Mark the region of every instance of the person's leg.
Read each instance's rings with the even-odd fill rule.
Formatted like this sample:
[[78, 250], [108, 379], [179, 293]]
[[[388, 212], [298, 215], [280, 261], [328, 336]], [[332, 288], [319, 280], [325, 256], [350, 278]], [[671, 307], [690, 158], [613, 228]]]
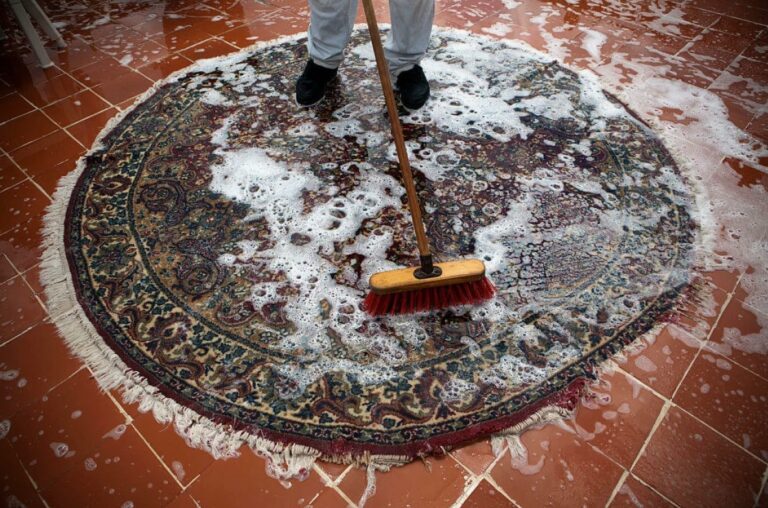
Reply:
[[310, 26], [308, 32], [308, 50], [310, 58], [318, 65], [331, 69], [338, 68], [343, 58], [343, 51], [350, 38], [357, 12], [358, 0], [309, 0], [309, 6], [311, 11]]
[[302, 106], [310, 106], [320, 101], [324, 96], [328, 83], [336, 77], [337, 70], [343, 58], [343, 51], [351, 35], [357, 10], [357, 0], [308, 0], [311, 12], [310, 25], [308, 32], [308, 46], [309, 59], [302, 74], [298, 79], [296, 85], [296, 102]]
[[426, 52], [429, 44], [434, 16], [435, 0], [389, 0], [392, 24], [392, 28], [385, 44], [385, 52], [391, 72], [394, 76], [398, 76], [401, 72], [406, 71], [419, 64]]

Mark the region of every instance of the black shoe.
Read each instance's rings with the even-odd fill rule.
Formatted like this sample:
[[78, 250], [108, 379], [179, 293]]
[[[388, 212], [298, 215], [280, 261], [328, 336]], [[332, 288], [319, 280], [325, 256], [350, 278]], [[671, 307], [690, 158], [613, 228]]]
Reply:
[[321, 100], [325, 94], [327, 84], [337, 76], [337, 69], [330, 69], [316, 64], [310, 59], [309, 59], [302, 74], [298, 79], [296, 83], [296, 102], [302, 106], [310, 106], [315, 104]]
[[419, 65], [416, 65], [409, 70], [401, 72], [397, 77], [396, 85], [400, 93], [401, 101], [404, 107], [410, 110], [416, 110], [422, 107], [430, 96], [430, 89], [429, 84], [423, 71]]

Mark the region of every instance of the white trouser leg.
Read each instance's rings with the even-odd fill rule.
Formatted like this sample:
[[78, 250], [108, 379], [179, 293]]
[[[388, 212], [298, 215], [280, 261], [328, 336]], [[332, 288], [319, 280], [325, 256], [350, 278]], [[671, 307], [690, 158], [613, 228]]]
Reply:
[[21, 0], [10, 0], [9, 4], [17, 19], [39, 61], [42, 68], [47, 68], [54, 65], [47, 53], [39, 36], [31, 22], [29, 15], [22, 5]]
[[21, 0], [22, 4], [32, 17], [36, 20], [38, 24], [49, 37], [54, 40], [59, 48], [65, 48], [67, 45], [46, 14], [40, 7], [36, 0]]
[[338, 68], [343, 58], [343, 51], [351, 36], [357, 12], [358, 0], [309, 0], [309, 5], [311, 12], [310, 24], [308, 36], [308, 49], [310, 57], [316, 64], [328, 68]]
[[428, 48], [434, 17], [435, 0], [389, 0], [392, 28], [384, 46], [386, 56], [392, 75], [396, 76], [401, 72], [408, 70], [421, 61]]

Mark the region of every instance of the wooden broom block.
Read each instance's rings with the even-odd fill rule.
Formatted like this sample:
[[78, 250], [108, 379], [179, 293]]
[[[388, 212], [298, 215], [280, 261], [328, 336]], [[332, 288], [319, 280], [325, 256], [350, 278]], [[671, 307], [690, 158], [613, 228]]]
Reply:
[[481, 280], [485, 277], [485, 267], [483, 261], [476, 259], [468, 259], [434, 264], [442, 270], [441, 276], [424, 279], [417, 279], [413, 274], [418, 268], [411, 267], [376, 273], [371, 276], [370, 283], [373, 292], [380, 295], [396, 293], [434, 287], [465, 283]]

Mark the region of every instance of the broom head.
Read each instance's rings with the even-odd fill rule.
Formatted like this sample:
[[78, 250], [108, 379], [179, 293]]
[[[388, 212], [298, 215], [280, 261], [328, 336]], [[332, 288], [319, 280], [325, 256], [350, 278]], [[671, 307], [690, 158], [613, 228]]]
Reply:
[[490, 299], [495, 293], [495, 288], [485, 274], [485, 267], [482, 261], [474, 259], [435, 263], [443, 272], [438, 276], [418, 279], [415, 274], [418, 269], [413, 267], [377, 273], [373, 274], [370, 279], [371, 291], [364, 301], [363, 306], [366, 311], [373, 316], [415, 313], [462, 305], [474, 305]]

